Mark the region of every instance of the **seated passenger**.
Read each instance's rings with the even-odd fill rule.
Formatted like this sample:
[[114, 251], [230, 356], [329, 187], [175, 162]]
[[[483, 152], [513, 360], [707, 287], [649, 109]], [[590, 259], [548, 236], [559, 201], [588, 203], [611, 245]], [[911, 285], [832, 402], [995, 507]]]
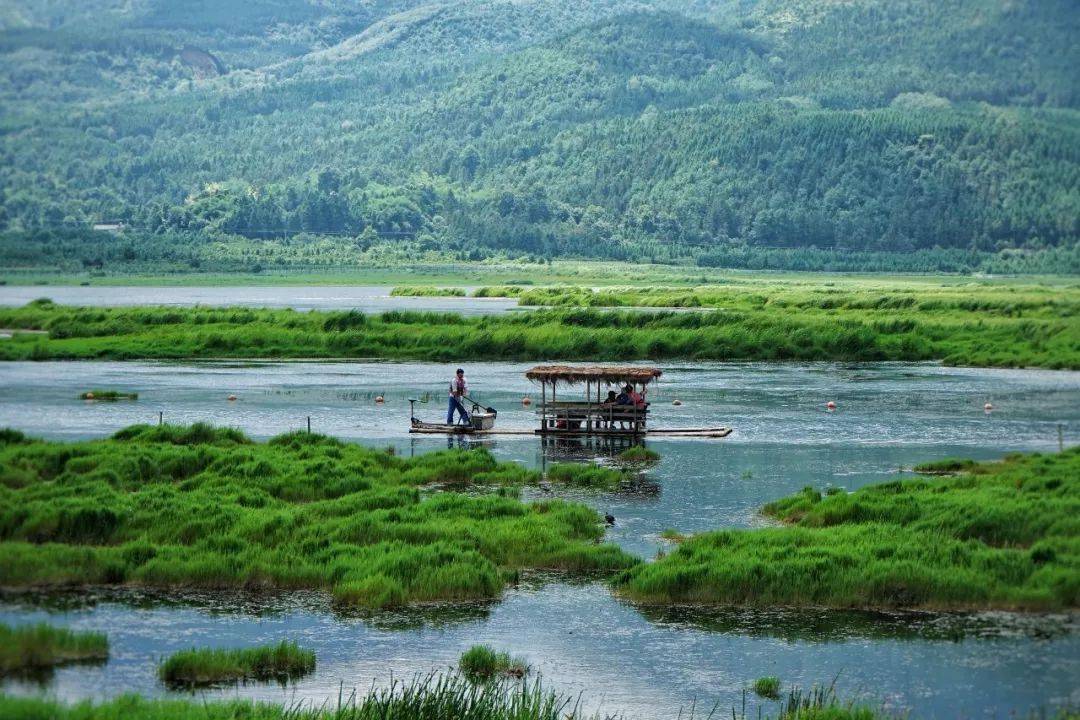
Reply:
[[633, 389], [628, 383], [618, 395], [615, 401], [617, 405], [629, 405], [633, 404], [630, 395], [633, 391]]

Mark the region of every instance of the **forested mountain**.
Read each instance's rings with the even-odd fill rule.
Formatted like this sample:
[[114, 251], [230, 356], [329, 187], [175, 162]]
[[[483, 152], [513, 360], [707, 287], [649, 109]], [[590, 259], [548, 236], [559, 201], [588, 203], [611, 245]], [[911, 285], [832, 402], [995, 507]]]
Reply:
[[[213, 242], [314, 243], [329, 237], [340, 260], [389, 242], [399, 251], [439, 250], [472, 258], [497, 253], [696, 261], [702, 265], [831, 263], [837, 258], [887, 252], [930, 269], [987, 254], [1042, 251], [1056, 270], [1077, 262], [1080, 216], [1080, 11], [1074, 0], [576, 0], [441, 3], [327, 0], [8, 0], [0, 11], [0, 225], [8, 267], [56, 252], [109, 259]], [[90, 223], [119, 220], [128, 226], [122, 239], [83, 234]]]

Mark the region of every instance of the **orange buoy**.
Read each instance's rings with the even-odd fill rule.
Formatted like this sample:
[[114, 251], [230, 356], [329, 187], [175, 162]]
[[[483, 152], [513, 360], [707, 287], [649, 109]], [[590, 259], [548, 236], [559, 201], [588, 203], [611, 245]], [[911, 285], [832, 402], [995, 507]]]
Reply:
[[238, 399], [236, 395], [229, 395], [227, 398], [228, 401], [233, 402], [231, 401], [235, 401]]
[[837, 404], [835, 402], [830, 400], [826, 404], [827, 409], [830, 410], [834, 410], [837, 408]]
[[672, 401], [672, 405], [675, 406], [680, 406], [683, 404], [681, 400], [677, 399], [676, 399]]
[[375, 398], [375, 403], [380, 404], [384, 403], [384, 397], [380, 395]]
[[524, 396], [521, 401], [522, 405], [526, 406], [531, 405], [532, 401], [531, 400], [528, 396]]

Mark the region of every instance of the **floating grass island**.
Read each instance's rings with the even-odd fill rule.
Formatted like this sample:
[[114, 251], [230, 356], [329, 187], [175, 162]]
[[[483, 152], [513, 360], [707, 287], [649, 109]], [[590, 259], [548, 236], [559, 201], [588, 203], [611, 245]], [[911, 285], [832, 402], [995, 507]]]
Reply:
[[811, 488], [765, 506], [764, 514], [782, 521], [787, 527], [709, 532], [691, 537], [655, 563], [638, 565], [620, 574], [614, 582], [619, 595], [646, 604], [700, 604], [876, 608], [1060, 610], [1080, 606], [1080, 447], [1058, 454], [1008, 456], [1003, 462], [974, 464], [956, 476], [888, 482], [845, 493], [822, 494]]
[[[613, 545], [599, 543], [605, 533], [600, 516], [584, 505], [553, 500], [525, 504], [503, 488], [537, 482], [538, 474], [512, 463], [499, 463], [485, 450], [455, 450], [406, 458], [313, 434], [291, 433], [257, 444], [236, 430], [197, 426], [132, 426], [107, 439], [73, 443], [32, 440], [15, 431], [0, 432], [0, 578], [7, 587], [97, 584], [130, 584], [170, 588], [325, 588], [343, 603], [374, 608], [433, 601], [466, 601], [499, 597], [508, 578], [527, 568], [587, 573], [619, 571], [638, 561]], [[464, 493], [419, 489], [467, 483], [483, 492]]]
[[75, 631], [64, 628], [56, 628], [43, 623], [16, 627], [0, 624], [0, 676], [13, 674], [38, 672], [71, 663], [106, 661], [109, 647], [107, 638], [103, 633]]
[[276, 645], [234, 649], [189, 649], [172, 654], [159, 667], [159, 677], [164, 682], [175, 685], [195, 686], [231, 683], [249, 680], [272, 680], [285, 681], [300, 678], [314, 671], [316, 660], [314, 652], [300, 648], [295, 642], [283, 641]]

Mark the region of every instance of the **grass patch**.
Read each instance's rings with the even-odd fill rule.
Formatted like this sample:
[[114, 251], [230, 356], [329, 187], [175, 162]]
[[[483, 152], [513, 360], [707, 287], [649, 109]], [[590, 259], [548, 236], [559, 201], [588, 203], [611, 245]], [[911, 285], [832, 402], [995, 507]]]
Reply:
[[475, 645], [463, 653], [459, 661], [459, 669], [465, 677], [475, 682], [485, 682], [502, 677], [523, 678], [528, 671], [528, 666], [522, 659], [511, 657], [507, 652], [498, 652], [486, 645]]
[[80, 394], [79, 399], [84, 400], [88, 400], [112, 402], [123, 400], [129, 400], [133, 401], [138, 399], [138, 392], [128, 392], [112, 390], [104, 390], [97, 389], [90, 390]]
[[615, 461], [621, 464], [639, 466], [652, 466], [659, 462], [661, 457], [659, 453], [648, 449], [643, 446], [637, 445], [622, 451], [615, 457]]
[[14, 435], [0, 446], [0, 576], [5, 586], [136, 584], [161, 587], [238, 588], [326, 588], [343, 602], [376, 608], [428, 601], [461, 601], [499, 597], [507, 576], [521, 569], [553, 569], [574, 572], [617, 571], [637, 561], [613, 545], [599, 543], [605, 533], [600, 516], [584, 505], [554, 500], [526, 504], [507, 493], [420, 492], [420, 488], [466, 483], [489, 489], [537, 482], [537, 474], [512, 463], [499, 463], [485, 450], [454, 450], [406, 458], [300, 431], [255, 444], [238, 431], [202, 426], [132, 426], [107, 439], [75, 443], [45, 442]]
[[898, 481], [865, 487], [854, 492], [823, 495], [812, 488], [765, 506], [765, 513], [784, 522], [788, 527], [713, 532], [696, 535], [660, 561], [628, 569], [614, 580], [619, 594], [644, 603], [686, 603], [884, 608], [985, 609], [1056, 610], [1080, 605], [1080, 447], [1052, 455], [1015, 455], [999, 463], [982, 463], [955, 477]]
[[[333, 312], [235, 308], [75, 308], [46, 303], [0, 309], [0, 328], [45, 331], [45, 335], [17, 334], [0, 344], [0, 360], [69, 359], [326, 358], [353, 357], [428, 360], [526, 360], [545, 356], [598, 362], [646, 359], [897, 361], [940, 360], [955, 365], [1063, 368], [1080, 369], [1080, 287], [1031, 284], [890, 284], [886, 281], [829, 287], [819, 280], [812, 284], [784, 281], [691, 288], [646, 288], [596, 291], [576, 288], [532, 289], [521, 294], [521, 301], [555, 301], [556, 309], [473, 318], [451, 313], [393, 311], [374, 316], [350, 310]], [[700, 304], [701, 312], [612, 310], [600, 307], [649, 304], [666, 307]]]
[[619, 470], [588, 463], [557, 463], [551, 465], [548, 469], [546, 477], [551, 482], [573, 487], [578, 487], [608, 490], [617, 490], [626, 478], [626, 474]]
[[230, 683], [247, 680], [272, 680], [285, 681], [300, 678], [314, 671], [316, 660], [314, 652], [300, 648], [295, 642], [283, 641], [276, 645], [236, 649], [193, 649], [177, 652], [166, 659], [159, 667], [159, 676], [162, 681], [171, 684], [191, 686]]
[[53, 627], [43, 623], [13, 627], [0, 623], [0, 676], [4, 675], [36, 672], [71, 663], [103, 661], [108, 658], [108, 641], [105, 634], [93, 632], [83, 632]]
[[422, 297], [465, 297], [466, 293], [465, 289], [454, 287], [416, 286], [396, 286], [390, 291], [390, 296]]
[[759, 696], [768, 699], [778, 699], [780, 695], [780, 681], [778, 677], [772, 676], [767, 676], [756, 679], [752, 686], [753, 692]]

